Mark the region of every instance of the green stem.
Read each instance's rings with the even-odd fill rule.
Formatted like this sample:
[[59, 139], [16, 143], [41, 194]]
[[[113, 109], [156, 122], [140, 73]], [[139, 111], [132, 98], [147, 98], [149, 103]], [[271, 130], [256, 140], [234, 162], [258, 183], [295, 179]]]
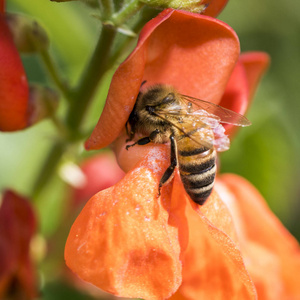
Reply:
[[69, 134], [68, 130], [65, 125], [57, 115], [54, 114], [50, 116], [50, 120], [51, 120], [53, 124], [56, 128], [61, 137], [62, 138], [64, 139], [68, 137], [69, 135]]
[[70, 94], [66, 84], [65, 84], [61, 78], [60, 79], [59, 73], [50, 55], [49, 54], [48, 50], [42, 50], [41, 52], [40, 50], [40, 55], [52, 79], [56, 85], [62, 93], [65, 98], [69, 101], [70, 101]]
[[42, 52], [42, 57], [53, 79], [69, 101], [69, 107], [65, 121], [69, 134], [65, 141], [59, 140], [53, 145], [36, 181], [33, 187], [32, 194], [35, 198], [39, 195], [46, 185], [50, 178], [54, 175], [56, 168], [64, 153], [69, 141], [69, 143], [81, 137], [80, 130], [81, 125], [88, 108], [92, 101], [95, 92], [99, 82], [108, 69], [112, 66], [112, 62], [116, 59], [117, 55], [112, 56], [112, 48], [116, 35], [117, 31], [116, 27], [120, 26], [139, 10], [143, 5], [137, 0], [133, 0], [128, 3], [117, 13], [111, 17], [114, 8], [112, 0], [99, 0], [103, 8], [108, 21], [112, 21], [115, 26], [103, 25], [101, 33], [94, 52], [76, 89], [71, 92], [68, 91], [60, 79], [48, 52]]
[[31, 195], [32, 195], [32, 198], [36, 200], [40, 193], [46, 185], [50, 179], [56, 171], [57, 165], [61, 158], [65, 150], [65, 144], [61, 142], [56, 142], [56, 143], [52, 148], [49, 153], [45, 162], [41, 169], [36, 181], [34, 184]]
[[142, 3], [138, 0], [133, 0], [123, 6], [121, 10], [114, 14], [112, 16], [111, 20], [115, 27], [121, 26], [123, 24], [131, 17], [139, 11], [144, 5], [143, 3]]
[[[78, 130], [88, 107], [92, 100], [95, 91], [100, 80], [108, 68], [109, 56], [116, 32], [114, 28], [110, 27], [104, 26], [93, 55], [76, 90], [70, 95], [72, 100], [69, 105], [69, 110], [67, 114], [66, 123], [70, 132], [69, 141], [71, 142], [74, 137], [78, 137], [80, 134]], [[54, 175], [57, 166], [63, 155], [68, 144], [59, 140], [51, 148], [44, 164], [41, 169], [36, 181], [34, 184], [32, 191], [33, 198], [37, 198], [49, 180]]]
[[[124, 56], [128, 55], [129, 50], [132, 50], [133, 46], [132, 48], [133, 43], [136, 43], [136, 37], [131, 36], [127, 36], [114, 50], [110, 58], [110, 65], [114, 65], [117, 60], [118, 60]], [[131, 29], [134, 33], [138, 34], [141, 30], [145, 24], [147, 22], [153, 18], [158, 14], [159, 10], [145, 7], [142, 11], [140, 16], [136, 23], [135, 23]]]
[[109, 58], [113, 42], [116, 34], [116, 30], [110, 26], [103, 26], [102, 30], [101, 35], [96, 46], [94, 53], [84, 73], [80, 83], [77, 89], [73, 93], [73, 98], [70, 104], [66, 119], [67, 126], [68, 126], [71, 132], [77, 133], [88, 107], [92, 99], [99, 82], [102, 77], [109, 68]]
[[102, 14], [102, 18], [105, 19], [109, 19], [112, 15], [114, 12], [114, 4], [112, 0], [98, 0], [99, 2], [99, 6]]

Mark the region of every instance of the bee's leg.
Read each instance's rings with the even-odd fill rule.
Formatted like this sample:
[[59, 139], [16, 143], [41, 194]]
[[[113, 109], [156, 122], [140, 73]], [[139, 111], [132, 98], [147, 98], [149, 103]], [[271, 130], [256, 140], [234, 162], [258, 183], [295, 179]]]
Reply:
[[175, 139], [173, 135], [171, 135], [170, 138], [171, 146], [170, 161], [170, 165], [165, 172], [162, 177], [159, 183], [158, 196], [159, 197], [161, 193], [160, 194], [162, 186], [167, 183], [173, 178], [175, 169], [178, 163], [177, 160], [177, 148]]
[[136, 145], [145, 145], [153, 141], [154, 141], [154, 140], [159, 133], [160, 135], [160, 131], [157, 129], [150, 133], [149, 137], [145, 137], [140, 139], [136, 142], [130, 145], [128, 145], [126, 146], [126, 150], [129, 150], [127, 149]]

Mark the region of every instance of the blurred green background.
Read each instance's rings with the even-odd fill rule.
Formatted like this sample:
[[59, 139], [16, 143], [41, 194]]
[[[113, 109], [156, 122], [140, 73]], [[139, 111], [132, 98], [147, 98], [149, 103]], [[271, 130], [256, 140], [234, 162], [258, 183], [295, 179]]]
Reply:
[[[240, 131], [232, 143], [231, 149], [221, 155], [221, 171], [241, 174], [258, 188], [274, 212], [298, 240], [300, 240], [300, 187], [299, 183], [300, 171], [300, 117], [300, 86], [299, 82], [300, 72], [300, 1], [288, 0], [283, 2], [267, 0], [263, 1], [255, 0], [248, 1], [230, 0], [219, 18], [229, 24], [237, 33], [240, 39], [242, 51], [266, 51], [271, 57], [271, 65], [260, 85], [248, 115], [253, 125]], [[7, 10], [20, 12], [33, 16], [46, 28], [51, 40], [51, 53], [55, 57], [64, 77], [75, 83], [95, 45], [99, 33], [100, 23], [93, 15], [94, 11], [79, 1], [56, 3], [49, 0], [7, 0]], [[55, 131], [50, 121], [44, 121], [36, 126], [18, 133], [0, 133], [0, 189], [10, 187], [23, 194], [28, 194], [41, 165], [55, 137]], [[56, 177], [48, 188], [48, 197], [36, 203], [40, 216], [42, 233], [47, 237], [53, 237], [61, 222], [65, 204], [62, 198], [64, 186]], [[51, 86], [40, 60], [35, 56], [23, 56], [23, 60], [29, 80]], [[44, 299], [88, 299], [86, 296], [76, 293], [70, 288], [58, 282], [54, 282], [44, 288]], [[92, 107], [85, 127], [91, 128], [97, 121], [104, 103], [112, 72], [110, 72], [102, 83], [97, 96], [97, 100]], [[60, 109], [60, 113], [65, 113], [63, 104]], [[59, 250], [63, 251], [63, 240]], [[82, 148], [82, 156], [86, 155]]]
[[283, 2], [267, 0], [261, 1], [256, 0], [248, 1], [229, 0], [228, 5], [219, 18], [229, 24], [237, 33], [240, 39], [241, 51], [253, 51], [257, 50], [267, 52], [271, 58], [271, 64], [260, 85], [248, 114], [253, 125], [240, 131], [238, 137], [233, 141], [231, 150], [223, 154], [221, 164], [223, 172], [232, 172], [240, 174], [250, 180], [259, 190], [265, 198], [274, 212], [295, 236], [300, 240], [300, 188], [299, 184], [300, 168], [300, 87], [299, 83], [300, 69], [300, 1], [289, 0]]

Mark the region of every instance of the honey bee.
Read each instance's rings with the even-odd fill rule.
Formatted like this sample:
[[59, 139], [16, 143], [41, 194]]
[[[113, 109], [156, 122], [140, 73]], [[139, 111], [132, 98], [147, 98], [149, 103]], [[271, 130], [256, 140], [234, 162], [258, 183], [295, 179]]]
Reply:
[[181, 94], [176, 91], [174, 87], [161, 84], [159, 84], [140, 91], [133, 109], [126, 124], [126, 130], [129, 137], [128, 141], [132, 141], [137, 133], [145, 136], [134, 143], [126, 146], [126, 150], [135, 145], [144, 145], [151, 142], [158, 143], [166, 143], [170, 142], [170, 164], [160, 180], [159, 184], [158, 195], [160, 195], [161, 188], [173, 178], [174, 174], [175, 168], [179, 167], [180, 177], [186, 191], [192, 200], [198, 204], [203, 205], [213, 189], [216, 171], [216, 152], [228, 150], [230, 142], [221, 123], [225, 123], [240, 126], [248, 126], [252, 123], [244, 116], [222, 107], [209, 102]]

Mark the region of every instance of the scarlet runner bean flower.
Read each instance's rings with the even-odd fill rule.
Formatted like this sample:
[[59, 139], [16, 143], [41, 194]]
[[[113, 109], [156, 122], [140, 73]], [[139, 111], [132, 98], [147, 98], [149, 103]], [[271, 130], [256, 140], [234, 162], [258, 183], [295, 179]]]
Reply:
[[273, 214], [267, 206], [264, 199], [254, 187], [242, 177], [232, 174], [224, 174], [219, 177], [216, 185], [216, 189], [223, 201], [228, 207], [233, 218], [242, 254], [247, 268], [255, 285], [259, 299], [272, 299], [276, 300], [285, 299], [300, 299], [299, 277], [300, 273], [300, 251], [298, 243]]
[[[147, 80], [147, 84], [166, 83], [175, 86], [179, 92], [216, 103], [240, 113], [244, 114], [261, 75], [268, 64], [268, 56], [263, 53], [250, 53], [239, 56], [239, 41], [233, 30], [225, 24], [213, 18], [168, 9], [147, 24], [141, 32], [139, 41], [133, 52], [117, 70], [112, 81], [103, 113], [92, 135], [85, 145], [90, 149], [97, 149], [106, 146], [115, 140], [114, 147], [119, 163], [127, 173], [121, 181], [112, 187], [97, 194], [90, 199], [72, 226], [65, 248], [66, 264], [83, 279], [110, 293], [120, 296], [153, 299], [256, 299], [257, 293], [266, 299], [273, 279], [280, 283], [281, 296], [297, 297], [299, 290], [293, 280], [289, 281], [287, 270], [297, 271], [299, 256], [298, 245], [262, 203], [261, 197], [246, 181], [232, 175], [222, 175], [217, 188], [201, 208], [188, 198], [177, 172], [172, 182], [163, 187], [161, 197], [157, 198], [158, 183], [169, 162], [169, 148], [165, 145], [134, 146], [129, 152], [125, 150], [126, 136], [123, 130], [143, 80]], [[251, 230], [253, 222], [244, 210], [243, 216], [248, 216], [244, 221], [245, 231], [239, 230], [236, 216], [228, 207], [231, 198], [239, 202], [246, 193], [244, 200], [239, 207], [242, 211], [250, 202], [260, 213], [260, 228], [265, 225], [264, 215], [266, 216], [270, 234], [274, 232], [274, 240], [270, 236], [267, 248], [263, 240], [268, 234], [264, 231], [264, 238], [256, 237]], [[275, 277], [262, 279], [258, 274], [264, 274], [265, 264], [259, 263], [255, 253], [264, 254], [262, 261], [269, 261], [270, 255], [278, 262]], [[287, 242], [287, 246], [273, 251], [272, 246], [278, 236]], [[247, 253], [247, 242], [258, 247]], [[290, 257], [288, 264], [282, 260], [283, 252]], [[232, 132], [232, 128], [227, 125], [227, 130]]]

